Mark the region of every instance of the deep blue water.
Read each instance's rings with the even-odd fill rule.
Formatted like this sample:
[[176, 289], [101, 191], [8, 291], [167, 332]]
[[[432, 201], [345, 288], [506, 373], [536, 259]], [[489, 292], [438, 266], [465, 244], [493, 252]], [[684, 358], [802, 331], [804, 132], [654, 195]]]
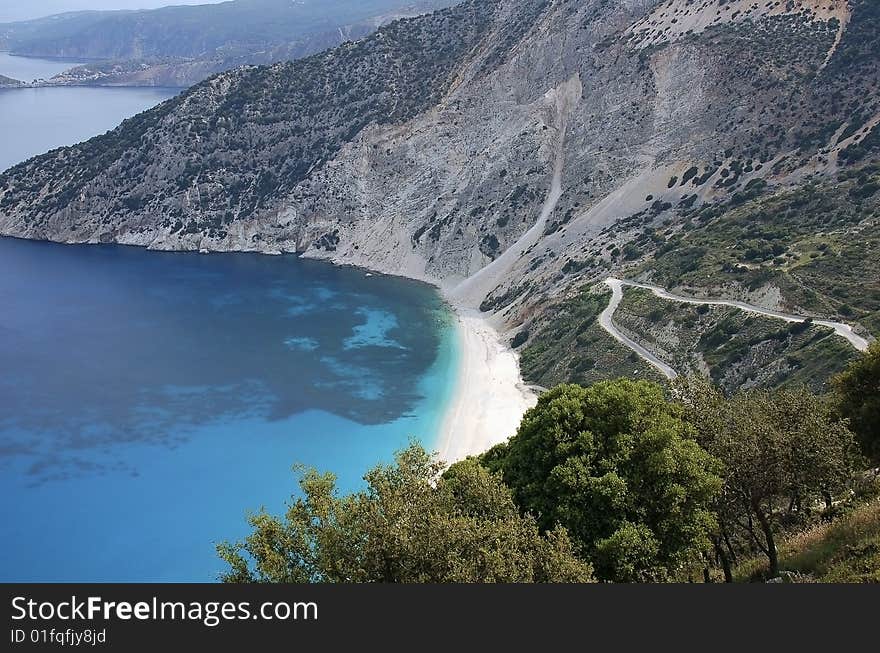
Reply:
[[223, 567], [214, 555], [214, 542], [246, 535], [245, 512], [263, 507], [278, 513], [296, 487], [291, 465], [297, 461], [338, 473], [342, 489], [359, 488], [363, 472], [415, 437], [432, 446], [451, 388], [457, 353], [454, 325], [436, 291], [422, 284], [289, 257], [160, 253], [115, 246], [68, 246], [0, 239], [0, 512], [1, 581], [211, 581]]

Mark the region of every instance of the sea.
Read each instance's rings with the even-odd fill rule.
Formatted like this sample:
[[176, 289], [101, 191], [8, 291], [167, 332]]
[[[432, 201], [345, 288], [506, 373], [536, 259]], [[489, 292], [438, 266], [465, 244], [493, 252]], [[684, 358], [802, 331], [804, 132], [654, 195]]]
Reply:
[[[74, 246], [0, 238], [0, 521], [0, 581], [211, 582], [225, 569], [214, 551], [218, 542], [239, 540], [248, 534], [247, 515], [264, 509], [278, 515], [298, 492], [296, 463], [336, 474], [340, 493], [362, 490], [364, 473], [413, 441], [433, 449], [452, 393], [460, 354], [453, 314], [434, 288], [422, 283], [285, 255], [164, 253], [114, 245]], [[172, 96], [178, 89], [72, 88], [0, 90], [0, 169], [53, 147], [71, 144], [113, 128], [118, 122]], [[0, 74], [16, 78], [15, 68], [56, 65], [0, 55]]]
[[[0, 171], [30, 158], [58, 147], [83, 141], [111, 130], [124, 120], [177, 95], [182, 89], [175, 88], [93, 87], [39, 87], [0, 89]], [[0, 52], [0, 75], [28, 82], [49, 78], [73, 66], [77, 62], [25, 58]]]

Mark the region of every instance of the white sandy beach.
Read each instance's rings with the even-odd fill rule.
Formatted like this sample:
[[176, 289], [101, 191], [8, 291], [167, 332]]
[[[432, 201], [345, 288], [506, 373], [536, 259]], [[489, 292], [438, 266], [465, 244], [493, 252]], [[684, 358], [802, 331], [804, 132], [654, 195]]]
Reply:
[[451, 463], [483, 452], [515, 434], [524, 413], [536, 403], [536, 395], [524, 383], [520, 374], [517, 355], [502, 341], [498, 333], [477, 311], [459, 309], [457, 313], [460, 344], [461, 348], [457, 384], [435, 446], [443, 460]]

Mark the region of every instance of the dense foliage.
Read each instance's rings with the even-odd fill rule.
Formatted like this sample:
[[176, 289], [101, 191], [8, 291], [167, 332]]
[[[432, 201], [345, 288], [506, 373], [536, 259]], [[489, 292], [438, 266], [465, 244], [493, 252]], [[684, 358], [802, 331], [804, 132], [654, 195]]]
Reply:
[[710, 507], [721, 487], [720, 465], [694, 441], [691, 427], [685, 423], [678, 407], [665, 399], [663, 389], [654, 383], [623, 380], [598, 383], [588, 388], [570, 385], [557, 387], [541, 397], [537, 406], [527, 413], [515, 437], [485, 454], [485, 465], [501, 471], [521, 508], [535, 515], [543, 529], [562, 524], [577, 542], [583, 555], [594, 562], [598, 578], [619, 581], [665, 580], [708, 546], [708, 535], [716, 526]]
[[367, 489], [351, 495], [338, 496], [333, 475], [305, 471], [300, 482], [302, 496], [293, 500], [283, 519], [262, 512], [249, 518], [254, 531], [243, 543], [219, 545], [219, 554], [231, 567], [221, 578], [227, 582], [581, 582], [592, 580], [589, 566], [575, 557], [566, 531], [558, 528], [542, 535], [533, 518], [520, 515], [509, 491], [499, 479], [472, 461], [457, 464], [441, 476], [443, 466], [415, 444], [398, 454], [394, 465], [377, 467], [366, 475]]
[[880, 341], [875, 341], [864, 356], [853, 364], [844, 372], [833, 380], [833, 384], [839, 413], [849, 421], [850, 426], [857, 436], [864, 454], [876, 463], [880, 463]]

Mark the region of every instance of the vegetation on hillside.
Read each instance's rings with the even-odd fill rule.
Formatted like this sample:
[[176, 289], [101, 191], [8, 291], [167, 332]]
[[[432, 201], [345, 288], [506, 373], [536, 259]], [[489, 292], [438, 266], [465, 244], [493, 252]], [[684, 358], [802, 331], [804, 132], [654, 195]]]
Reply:
[[874, 451], [863, 436], [861, 452], [844, 413], [859, 415], [862, 432], [877, 433], [876, 393], [857, 396], [853, 379], [876, 381], [876, 346], [841, 377], [836, 395], [816, 395], [805, 389], [754, 390], [726, 396], [705, 379], [685, 379], [668, 388], [646, 381], [616, 380], [587, 387], [564, 385], [544, 394], [508, 442], [447, 469], [415, 444], [399, 454], [394, 466], [376, 468], [366, 475], [367, 490], [339, 497], [333, 476], [306, 472], [301, 481], [302, 496], [294, 497], [283, 519], [260, 513], [249, 518], [254, 532], [242, 543], [220, 545], [219, 554], [229, 565], [224, 581], [304, 582], [391, 581], [397, 582], [586, 581], [645, 582], [694, 580], [762, 580], [781, 576], [798, 580], [849, 582], [880, 581], [880, 524], [877, 498], [880, 487], [877, 471], [866, 471], [864, 454]]
[[835, 405], [839, 415], [847, 421], [857, 436], [864, 454], [875, 463], [880, 464], [880, 341], [875, 341], [865, 355], [861, 357], [845, 371], [833, 379]]
[[[826, 521], [785, 537], [779, 546], [779, 566], [784, 580], [796, 582], [851, 583], [880, 583], [880, 499], [875, 499], [858, 506], [833, 521]], [[743, 561], [733, 569], [734, 578], [738, 581], [760, 580], [767, 577], [769, 572], [765, 558], [751, 558]]]
[[809, 184], [780, 192], [765, 192], [743, 203], [733, 201], [720, 204], [709, 204], [685, 214], [683, 228], [677, 233], [670, 232], [653, 256], [638, 266], [632, 273], [649, 273], [658, 284], [667, 287], [684, 287], [711, 292], [732, 286], [747, 294], [770, 284], [780, 289], [787, 304], [813, 314], [861, 324], [870, 332], [880, 333], [880, 173], [880, 164], [870, 164], [857, 169], [842, 171], [835, 182]]
[[[739, 22], [722, 22], [707, 29], [703, 36], [691, 36], [692, 40], [711, 40], [713, 53], [725, 62], [721, 79], [714, 85], [712, 110], [718, 112], [720, 128], [728, 133], [726, 146], [764, 164], [783, 152], [786, 160], [778, 164], [781, 169], [796, 169], [827, 147], [838, 129], [847, 126], [853, 134], [862, 127], [865, 120], [880, 111], [880, 72], [875, 58], [880, 49], [880, 5], [874, 0], [851, 0], [851, 18], [833, 56], [826, 61], [840, 26], [838, 21], [805, 20], [795, 13]], [[844, 159], [854, 161], [870, 153], [880, 153], [876, 133], [871, 141], [853, 144]]]
[[80, 214], [102, 221], [110, 231], [119, 215], [162, 216], [162, 226], [174, 233], [203, 233], [213, 237], [225, 237], [230, 222], [246, 219], [275, 205], [314, 169], [329, 160], [369, 124], [397, 124], [435, 105], [448, 87], [452, 73], [483, 34], [493, 17], [494, 0], [468, 0], [460, 5], [416, 19], [402, 19], [379, 29], [371, 36], [301, 60], [264, 67], [246, 67], [215, 76], [151, 110], [123, 122], [118, 128], [78, 145], [55, 150], [14, 167], [0, 175], [0, 211], [17, 212], [28, 223], [74, 206]]
[[660, 380], [658, 373], [634, 353], [609, 336], [598, 323], [598, 318], [609, 302], [611, 292], [597, 293], [581, 290], [578, 294], [548, 309], [543, 316], [532, 324], [529, 330], [518, 333], [512, 344], [518, 347], [528, 342], [522, 349], [520, 364], [525, 380], [548, 388], [562, 383], [574, 383], [585, 385], [612, 378], [625, 377]]
[[858, 351], [828, 328], [808, 323], [789, 323], [776, 319], [748, 313], [733, 307], [686, 304], [659, 298], [649, 290], [638, 288], [625, 288], [624, 298], [614, 316], [615, 324], [675, 369], [687, 374], [706, 374], [725, 391], [730, 392], [743, 388], [758, 387], [772, 388], [805, 385], [816, 391], [824, 391], [831, 377], [845, 368], [847, 364], [858, 357]]
[[366, 474], [367, 489], [351, 495], [338, 496], [333, 475], [303, 469], [300, 484], [302, 496], [293, 500], [283, 519], [262, 512], [249, 518], [253, 532], [244, 542], [220, 544], [219, 554], [230, 566], [221, 579], [227, 582], [362, 582], [432, 583], [447, 582], [590, 582], [590, 566], [574, 557], [571, 542], [563, 529], [556, 528], [541, 534], [533, 517], [520, 514], [509, 491], [497, 477], [470, 460], [455, 465], [441, 475], [444, 466], [415, 444], [398, 454], [394, 466], [379, 466]]
[[738, 394], [728, 399], [706, 382], [691, 379], [677, 388], [689, 422], [697, 428], [697, 442], [723, 463], [725, 483], [716, 505], [718, 527], [713, 536], [714, 550], [728, 580], [731, 576], [731, 559], [736, 559], [738, 552], [754, 547], [767, 556], [770, 576], [775, 578], [779, 573], [778, 534], [786, 524], [802, 522], [821, 504], [827, 511], [833, 508], [835, 498], [849, 489], [861, 462], [853, 434], [845, 423], [835, 419], [830, 406], [807, 391], [751, 391]]

